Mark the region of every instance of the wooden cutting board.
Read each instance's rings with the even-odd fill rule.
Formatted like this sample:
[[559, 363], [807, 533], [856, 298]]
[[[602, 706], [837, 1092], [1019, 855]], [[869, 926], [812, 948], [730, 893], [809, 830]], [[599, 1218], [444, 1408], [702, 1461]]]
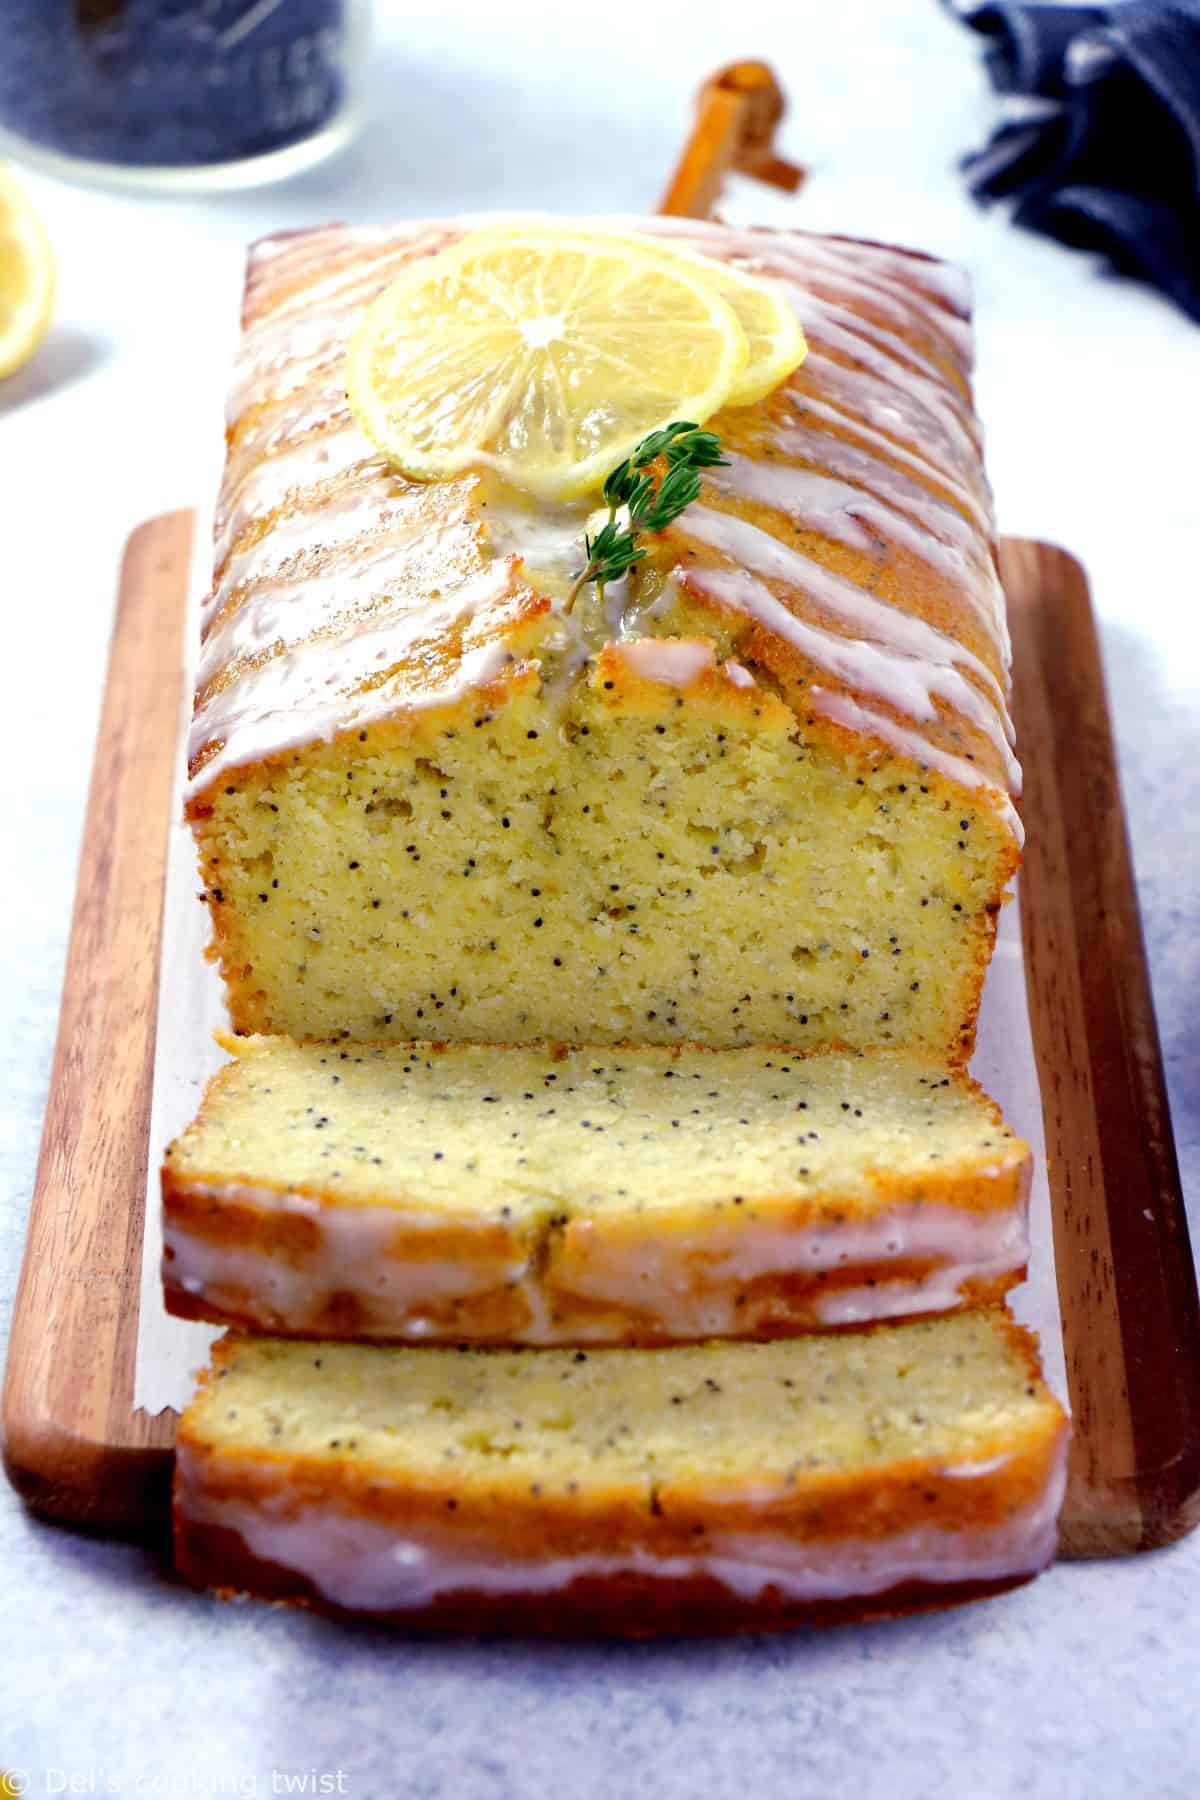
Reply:
[[[1167, 1544], [1200, 1520], [1200, 1315], [1131, 868], [1095, 625], [1083, 569], [1062, 549], [1006, 539], [1001, 556], [1015, 652], [1015, 711], [1026, 775], [1027, 852], [1021, 898], [1031, 1010], [1044, 1104], [1058, 1278], [1075, 1438], [1061, 1536], [1065, 1555], [1110, 1556]], [[4, 1389], [5, 1462], [10, 1478], [35, 1511], [62, 1521], [147, 1532], [166, 1519], [175, 1415], [148, 1416], [132, 1406], [165, 862], [179, 706], [192, 518], [180, 512], [141, 525], [126, 549], [84, 838], [55, 1060]]]

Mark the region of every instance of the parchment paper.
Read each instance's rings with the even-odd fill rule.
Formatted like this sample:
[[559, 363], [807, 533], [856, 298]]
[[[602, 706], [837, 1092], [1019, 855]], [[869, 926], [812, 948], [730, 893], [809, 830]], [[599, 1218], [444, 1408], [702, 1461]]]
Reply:
[[197, 517], [193, 543], [185, 640], [181, 711], [176, 745], [172, 808], [164, 891], [157, 1031], [146, 1179], [146, 1200], [133, 1406], [155, 1414], [167, 1407], [181, 1408], [189, 1398], [194, 1374], [207, 1360], [207, 1346], [220, 1333], [215, 1327], [171, 1318], [164, 1309], [160, 1279], [162, 1243], [159, 1171], [166, 1146], [194, 1117], [206, 1081], [227, 1058], [214, 1040], [214, 1032], [229, 1025], [219, 974], [203, 955], [209, 936], [207, 909], [198, 898], [201, 887], [193, 838], [183, 818], [187, 731], [190, 722], [201, 605], [212, 580], [212, 518], [203, 511]]
[[[162, 1303], [159, 1272], [162, 1250], [158, 1173], [166, 1145], [194, 1116], [205, 1081], [226, 1058], [213, 1039], [214, 1030], [228, 1025], [219, 977], [202, 955], [209, 933], [207, 909], [198, 901], [200, 885], [191, 833], [182, 821], [186, 726], [190, 714], [191, 670], [198, 633], [199, 606], [210, 580], [211, 542], [207, 519], [200, 519], [196, 533], [184, 700], [176, 761], [174, 809], [165, 890], [158, 1028], [147, 1172], [147, 1195], [134, 1404], [150, 1412], [185, 1405], [216, 1329], [168, 1317]], [[1000, 1105], [1012, 1127], [1030, 1143], [1036, 1160], [1031, 1204], [1030, 1279], [1012, 1295], [1014, 1313], [1040, 1334], [1048, 1382], [1065, 1403], [1067, 1399], [1060, 1313], [1055, 1279], [1041, 1103], [1026, 997], [1018, 902], [1003, 910], [995, 957], [986, 981], [973, 1074]]]

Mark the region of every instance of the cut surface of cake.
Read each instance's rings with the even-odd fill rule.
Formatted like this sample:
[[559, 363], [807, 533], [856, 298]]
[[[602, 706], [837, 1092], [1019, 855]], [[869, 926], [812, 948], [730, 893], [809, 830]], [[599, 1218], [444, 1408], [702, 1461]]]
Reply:
[[536, 502], [489, 471], [418, 483], [394, 471], [361, 432], [345, 402], [345, 344], [367, 305], [399, 271], [461, 238], [462, 224], [315, 231], [266, 242], [252, 254], [191, 746], [190, 812], [235, 1029], [317, 1038], [507, 1041], [902, 1044], [961, 1062], [968, 1056], [998, 910], [1019, 857], [1007, 697], [1008, 643], [969, 381], [970, 333], [961, 278], [932, 259], [863, 243], [673, 221], [642, 221], [637, 229], [784, 286], [810, 346], [802, 367], [765, 399], [713, 417], [728, 465], [707, 471], [703, 492], [626, 578], [567, 607], [595, 503]]
[[194, 1582], [434, 1628], [612, 1633], [719, 1632], [898, 1611], [991, 1593], [1031, 1577], [1052, 1558], [1065, 1469], [1066, 1429], [1061, 1409], [1041, 1384], [1031, 1340], [1000, 1311], [983, 1310], [940, 1320], [768, 1344], [718, 1344], [668, 1350], [506, 1351], [387, 1348], [227, 1337], [179, 1427], [175, 1489], [176, 1560]]
[[766, 1048], [734, 1050], [311, 1044], [260, 1038], [229, 1041], [237, 1057], [214, 1078], [197, 1120], [168, 1151], [163, 1172], [165, 1287], [172, 1312], [283, 1333], [348, 1338], [531, 1344], [625, 1343], [776, 1334], [947, 1309], [1000, 1296], [1024, 1272], [1029, 1154], [977, 1086], [929, 1059], [898, 1053], [794, 1053]]

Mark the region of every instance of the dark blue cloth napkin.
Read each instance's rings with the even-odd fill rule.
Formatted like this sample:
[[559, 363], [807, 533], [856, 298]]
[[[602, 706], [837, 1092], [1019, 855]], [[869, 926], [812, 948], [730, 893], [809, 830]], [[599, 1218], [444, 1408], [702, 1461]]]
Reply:
[[1001, 123], [986, 146], [963, 161], [971, 191], [981, 200], [1016, 196], [1015, 221], [1075, 246], [1104, 251], [1120, 270], [1151, 282], [1200, 322], [1200, 0], [1118, 0], [1106, 5], [1009, 4], [1002, 0], [950, 0], [953, 9], [986, 40], [985, 58], [993, 84], [1002, 96]]

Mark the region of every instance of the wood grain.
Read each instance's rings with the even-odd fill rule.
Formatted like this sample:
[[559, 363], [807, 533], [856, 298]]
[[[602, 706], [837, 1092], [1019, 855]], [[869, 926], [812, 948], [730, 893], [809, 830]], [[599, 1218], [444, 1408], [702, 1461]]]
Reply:
[[1098, 640], [1084, 571], [1066, 552], [1038, 543], [1005, 539], [1001, 559], [1014, 647], [1014, 710], [1027, 778], [1022, 810], [1028, 834], [1022, 908], [1028, 990], [1043, 1099], [1059, 1292], [1075, 1435], [1061, 1535], [1064, 1554], [1104, 1557], [1163, 1545], [1200, 1523], [1200, 1313], [1133, 876]]
[[131, 536], [124, 558], [81, 857], [56, 1048], [22, 1273], [16, 1299], [3, 1398], [5, 1466], [14, 1485], [39, 1514], [97, 1526], [137, 1529], [162, 1519], [168, 1495], [175, 1415], [147, 1416], [132, 1407], [167, 830], [181, 693], [183, 634], [193, 518], [188, 512], [152, 519]]
[[[1015, 709], [1026, 771], [1027, 850], [1022, 909], [1032, 1020], [1044, 1100], [1056, 1256], [1075, 1435], [1062, 1535], [1065, 1554], [1112, 1556], [1167, 1543], [1200, 1520], [1200, 1311], [1172, 1140], [1096, 634], [1083, 570], [1060, 549], [1007, 540], [1001, 557], [1015, 648]], [[3, 1400], [8, 1474], [36, 1512], [108, 1528], [149, 1529], [165, 1520], [175, 1416], [135, 1413], [132, 1398], [162, 906], [191, 526], [189, 514], [153, 520], [133, 535], [125, 559], [81, 865], [57, 1048]]]

